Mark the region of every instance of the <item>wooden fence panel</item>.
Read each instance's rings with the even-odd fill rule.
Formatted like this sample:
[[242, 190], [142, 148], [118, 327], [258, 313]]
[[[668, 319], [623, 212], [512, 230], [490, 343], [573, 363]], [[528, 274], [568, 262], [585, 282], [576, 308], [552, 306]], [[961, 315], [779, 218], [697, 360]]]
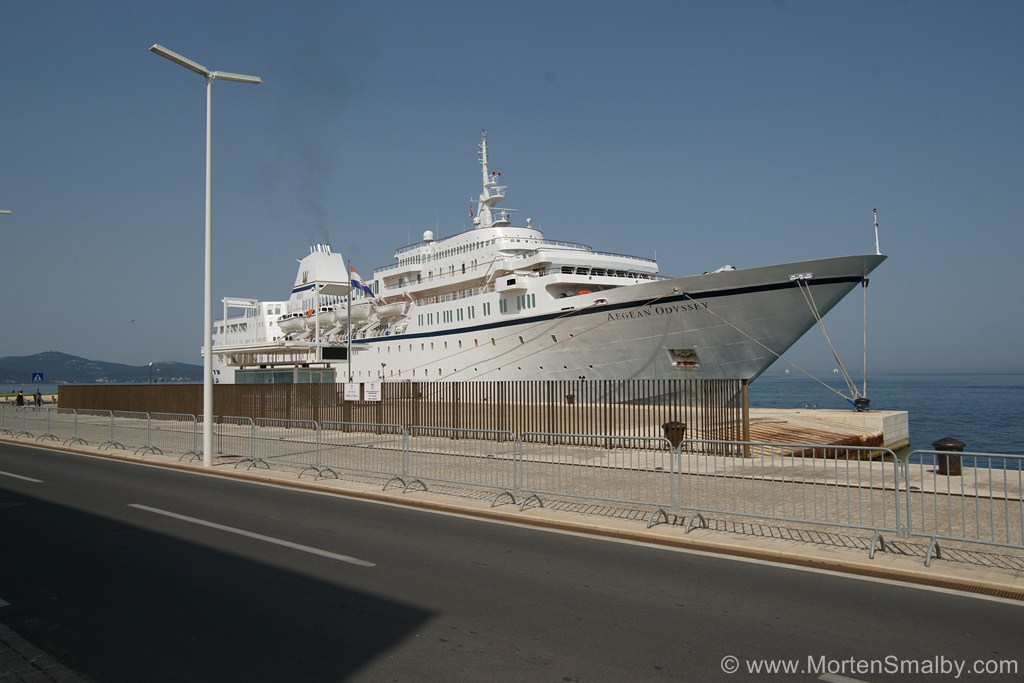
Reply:
[[[214, 413], [219, 416], [392, 424], [521, 433], [624, 435], [640, 437], [663, 437], [663, 425], [669, 422], [685, 422], [689, 438], [743, 441], [749, 439], [749, 384], [743, 380], [582, 380], [574, 381], [414, 382], [382, 382], [382, 401], [345, 401], [343, 384], [214, 385]], [[63, 408], [192, 414], [202, 413], [202, 385], [154, 385], [66, 385], [58, 387], [58, 403]]]

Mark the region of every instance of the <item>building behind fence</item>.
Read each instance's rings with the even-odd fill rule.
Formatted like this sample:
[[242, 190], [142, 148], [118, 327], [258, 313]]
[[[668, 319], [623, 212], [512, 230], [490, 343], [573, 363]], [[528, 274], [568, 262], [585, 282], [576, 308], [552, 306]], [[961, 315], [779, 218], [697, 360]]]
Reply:
[[[749, 386], [746, 380], [598, 380], [499, 382], [381, 382], [379, 400], [345, 400], [343, 384], [314, 384], [214, 385], [214, 414], [224, 416], [242, 416], [257, 419], [310, 420], [315, 422], [374, 423], [521, 433], [529, 432], [620, 435], [648, 438], [665, 436], [664, 424], [686, 424], [686, 437], [730, 441], [749, 441]], [[58, 403], [62, 408], [190, 414], [202, 413], [202, 385], [66, 385], [58, 387]]]

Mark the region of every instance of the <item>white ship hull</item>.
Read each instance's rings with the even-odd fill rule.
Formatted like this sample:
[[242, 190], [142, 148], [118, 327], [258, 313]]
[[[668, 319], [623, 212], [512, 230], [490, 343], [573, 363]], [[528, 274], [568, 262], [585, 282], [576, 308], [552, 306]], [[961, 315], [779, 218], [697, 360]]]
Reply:
[[[357, 340], [354, 344], [351, 364], [353, 379], [470, 381], [481, 380], [591, 379], [669, 379], [676, 378], [755, 379], [818, 321], [804, 294], [808, 292], [821, 316], [852, 290], [885, 256], [867, 255], [820, 260], [651, 282], [560, 300], [570, 305], [555, 311], [433, 332], [427, 330]], [[798, 282], [791, 275], [813, 275]]]

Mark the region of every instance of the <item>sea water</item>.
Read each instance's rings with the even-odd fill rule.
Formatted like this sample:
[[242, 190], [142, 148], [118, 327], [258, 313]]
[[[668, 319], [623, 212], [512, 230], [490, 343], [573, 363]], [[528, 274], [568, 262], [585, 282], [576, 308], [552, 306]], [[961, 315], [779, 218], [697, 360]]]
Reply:
[[[908, 412], [911, 446], [912, 450], [931, 450], [933, 442], [946, 437], [953, 437], [965, 443], [967, 452], [1024, 455], [1024, 371], [955, 373], [877, 371], [867, 375], [867, 393], [871, 410], [894, 410]], [[850, 395], [840, 376], [829, 373], [824, 384], [795, 371], [788, 374], [772, 370], [753, 382], [750, 389], [750, 406], [772, 408], [796, 408], [815, 407], [825, 409], [853, 410], [851, 404], [831, 389]], [[862, 376], [853, 378], [862, 389]]]

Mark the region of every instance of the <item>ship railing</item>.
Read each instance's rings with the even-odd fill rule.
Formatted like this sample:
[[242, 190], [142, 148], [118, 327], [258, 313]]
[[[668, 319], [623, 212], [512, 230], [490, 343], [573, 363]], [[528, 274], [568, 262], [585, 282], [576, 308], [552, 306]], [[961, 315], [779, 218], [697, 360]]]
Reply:
[[[401, 487], [403, 491], [428, 490], [470, 497], [493, 496], [492, 504], [605, 510], [654, 523], [668, 523], [691, 531], [714, 518], [721, 529], [769, 520], [807, 525], [827, 533], [849, 528], [870, 532], [869, 557], [886, 548], [887, 539], [927, 539], [926, 566], [942, 553], [940, 545], [975, 544], [1024, 550], [1024, 455], [916, 450], [900, 457], [883, 447], [690, 439], [601, 434], [508, 431], [374, 423], [216, 417], [214, 427], [217, 464], [298, 470], [298, 474], [381, 482], [385, 488]], [[135, 448], [138, 452], [198, 458], [201, 416], [0, 405], [0, 427], [8, 438], [59, 439], [103, 450]]]
[[1024, 487], [1024, 456], [978, 452], [959, 452], [928, 450], [914, 450], [899, 462], [905, 473], [903, 487], [909, 534], [930, 539], [925, 561], [928, 565], [934, 557], [941, 557], [940, 541], [961, 541], [1013, 548], [1024, 548], [1024, 507], [1021, 500]]

